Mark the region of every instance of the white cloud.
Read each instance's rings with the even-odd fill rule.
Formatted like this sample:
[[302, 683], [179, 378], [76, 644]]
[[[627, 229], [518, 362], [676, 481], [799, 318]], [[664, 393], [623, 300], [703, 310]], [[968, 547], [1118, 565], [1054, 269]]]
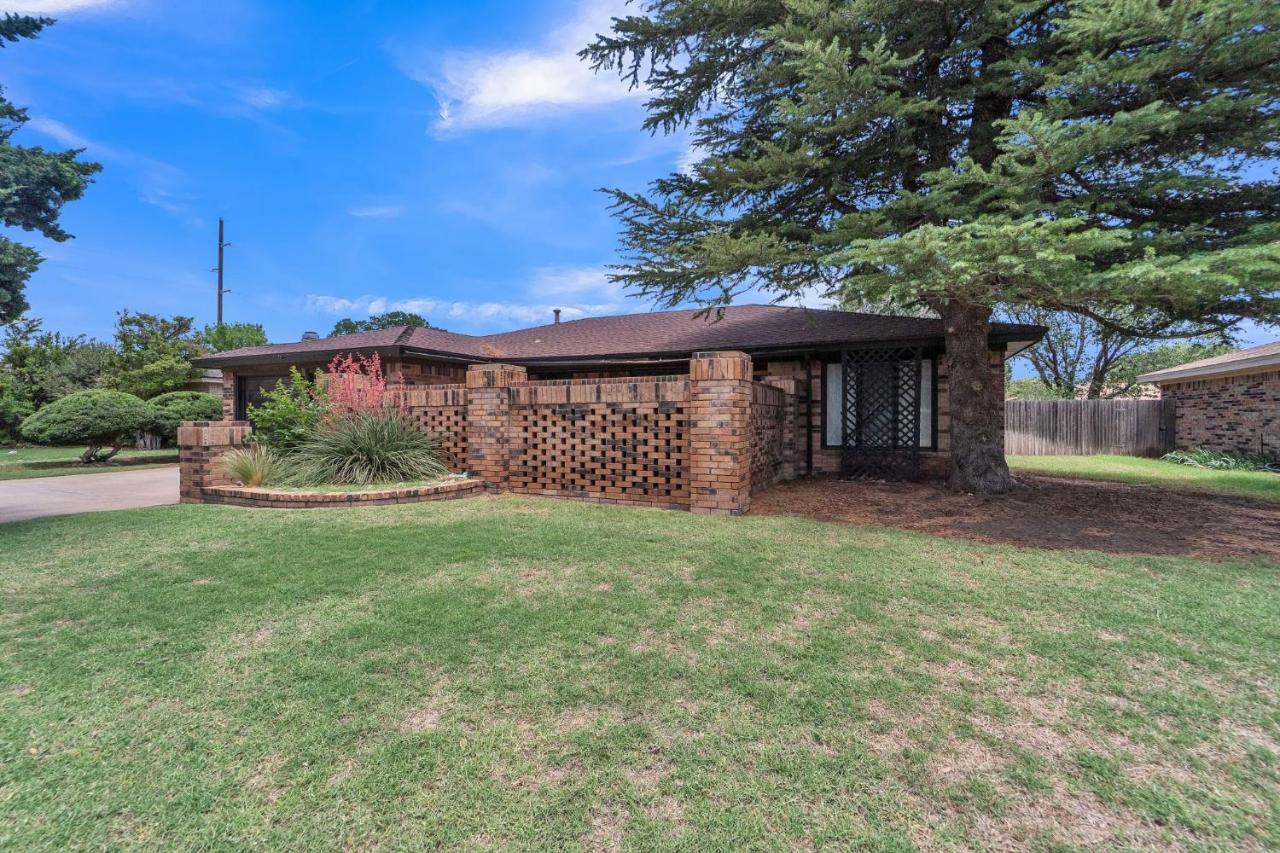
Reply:
[[30, 119], [24, 127], [51, 139], [63, 146], [86, 149], [86, 156], [118, 165], [133, 175], [140, 200], [157, 207], [195, 224], [199, 224], [203, 221], [191, 208], [192, 196], [183, 189], [187, 182], [186, 173], [171, 164], [131, 151], [93, 140], [59, 121], [47, 117], [37, 116]]
[[612, 72], [595, 73], [576, 54], [600, 33], [608, 31], [611, 17], [622, 13], [625, 4], [612, 0], [586, 0], [580, 4], [573, 18], [547, 35], [540, 46], [508, 51], [447, 53], [441, 61], [424, 51], [400, 56], [400, 66], [407, 75], [432, 89], [439, 105], [437, 130], [457, 130], [524, 123], [567, 110], [606, 104], [643, 96], [642, 89], [632, 90]]
[[242, 103], [254, 109], [261, 110], [268, 110], [283, 106], [289, 102], [291, 97], [287, 91], [266, 87], [250, 87], [240, 91], [239, 96]]
[[693, 167], [706, 156], [706, 152], [691, 141], [689, 141], [677, 157], [677, 169], [682, 174], [691, 175], [693, 171]]
[[336, 316], [370, 315], [395, 310], [417, 313], [429, 319], [438, 318], [447, 328], [453, 320], [487, 331], [516, 328], [553, 322], [555, 309], [560, 309], [562, 321], [620, 313], [638, 307], [628, 303], [620, 287], [607, 281], [602, 270], [597, 268], [545, 267], [535, 270], [531, 282], [524, 288], [528, 301], [494, 301], [478, 302], [436, 299], [427, 297], [392, 299], [383, 296], [365, 295], [352, 298], [309, 293], [305, 298], [306, 310]]
[[398, 217], [404, 214], [405, 210], [404, 206], [399, 204], [384, 204], [353, 207], [347, 210], [348, 215], [359, 218], [389, 218]]
[[48, 15], [107, 8], [124, 5], [123, 0], [27, 0], [8, 7], [2, 11], [18, 14], [39, 15]]

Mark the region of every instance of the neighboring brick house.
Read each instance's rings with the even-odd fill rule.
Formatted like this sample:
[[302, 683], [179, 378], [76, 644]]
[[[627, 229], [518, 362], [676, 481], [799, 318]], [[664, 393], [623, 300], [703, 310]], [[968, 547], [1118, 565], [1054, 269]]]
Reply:
[[[908, 440], [925, 473], [942, 473], [951, 443], [942, 323], [934, 319], [756, 305], [726, 307], [719, 316], [699, 317], [693, 309], [581, 319], [499, 334], [474, 336], [438, 330], [405, 327], [229, 351], [197, 360], [197, 365], [223, 370], [224, 418], [237, 420], [294, 366], [307, 372], [322, 368], [338, 353], [378, 353], [388, 375], [416, 388], [461, 387], [471, 366], [487, 364], [519, 366], [526, 381], [599, 379], [688, 375], [694, 352], [739, 351], [751, 357], [752, 380], [786, 383], [794, 379], [801, 425], [796, 474], [839, 474], [854, 451], [898, 451]], [[990, 339], [992, 375], [1002, 382], [1004, 360], [1043, 337], [1043, 326], [993, 323]]]
[[1220, 452], [1257, 453], [1280, 459], [1280, 340], [1267, 344], [1185, 364], [1141, 376], [1139, 382], [1158, 384], [1162, 397], [1175, 399], [1176, 446], [1183, 449], [1204, 448]]

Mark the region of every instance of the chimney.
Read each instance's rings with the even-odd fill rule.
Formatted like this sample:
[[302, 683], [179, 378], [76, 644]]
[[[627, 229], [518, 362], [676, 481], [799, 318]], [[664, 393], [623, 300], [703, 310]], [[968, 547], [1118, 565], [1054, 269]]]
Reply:
[[319, 334], [314, 331], [307, 331], [302, 334], [301, 341], [310, 341], [319, 340]]
[[558, 308], [553, 309], [554, 317], [554, 323], [559, 325], [560, 321], [561, 310], [562, 309]]

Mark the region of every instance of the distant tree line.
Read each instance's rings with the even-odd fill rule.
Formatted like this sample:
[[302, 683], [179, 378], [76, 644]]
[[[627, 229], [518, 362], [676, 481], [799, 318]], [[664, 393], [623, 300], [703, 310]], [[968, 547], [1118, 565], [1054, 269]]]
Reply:
[[0, 344], [0, 438], [14, 439], [22, 421], [48, 404], [81, 390], [96, 389], [118, 390], [148, 400], [185, 388], [199, 376], [191, 360], [209, 353], [267, 343], [265, 332], [260, 324], [240, 323], [196, 328], [190, 316], [167, 317], [124, 310], [119, 313], [111, 342], [46, 330], [40, 319], [25, 316], [6, 326]]

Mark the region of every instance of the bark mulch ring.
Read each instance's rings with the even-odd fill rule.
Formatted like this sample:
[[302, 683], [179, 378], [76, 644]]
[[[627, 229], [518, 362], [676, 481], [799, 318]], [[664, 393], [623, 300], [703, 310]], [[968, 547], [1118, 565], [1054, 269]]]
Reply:
[[1266, 557], [1280, 560], [1280, 504], [1240, 497], [1172, 491], [1150, 487], [1024, 474], [1019, 476], [1020, 488], [1005, 496], [985, 497], [948, 492], [938, 483], [898, 483], [803, 479], [777, 485], [753, 496], [750, 513], [808, 516], [819, 520], [901, 528], [934, 535], [1039, 548], [1095, 550], [1120, 554], [1178, 555], [1212, 559]]

